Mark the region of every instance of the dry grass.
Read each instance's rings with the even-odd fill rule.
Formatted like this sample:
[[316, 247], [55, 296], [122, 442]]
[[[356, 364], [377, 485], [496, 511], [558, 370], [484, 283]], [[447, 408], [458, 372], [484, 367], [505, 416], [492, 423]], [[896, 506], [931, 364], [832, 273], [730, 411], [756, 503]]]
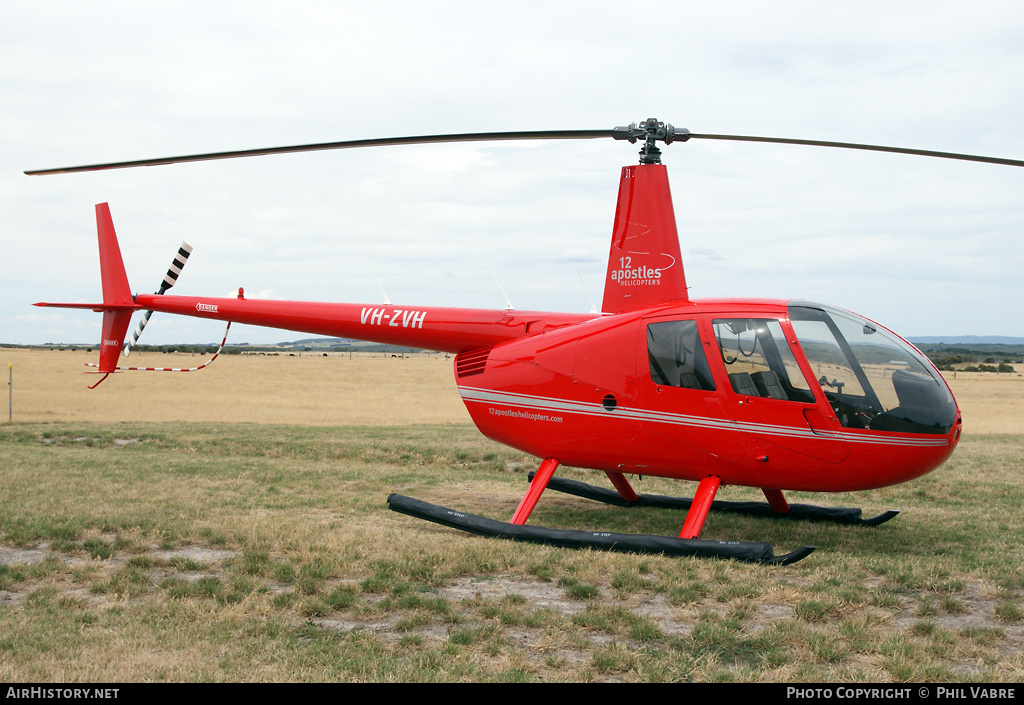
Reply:
[[964, 419], [964, 433], [969, 435], [982, 434], [1024, 434], [1024, 376], [1017, 374], [971, 373], [957, 372], [954, 379], [953, 373], [944, 373], [958, 403]]
[[[94, 390], [87, 389], [98, 377], [84, 374], [86, 362], [95, 362], [96, 353], [64, 351], [5, 349], [0, 353], [0, 363], [14, 364], [14, 421], [20, 423], [160, 421], [248, 423], [348, 426], [388, 426], [431, 423], [466, 423], [470, 420], [455, 385], [451, 358], [434, 354], [415, 355], [404, 358], [367, 354], [322, 356], [318, 353], [292, 356], [223, 355], [208, 369], [187, 373], [129, 372], [112, 376]], [[965, 435], [1024, 434], [1024, 376], [1017, 374], [968, 373], [946, 374], [963, 415]], [[189, 354], [134, 353], [130, 364], [157, 367], [192, 367], [207, 359]]]
[[[701, 560], [574, 551], [478, 538], [387, 511], [383, 499], [393, 491], [501, 519], [512, 515], [533, 460], [488, 441], [472, 428], [454, 384], [450, 361], [442, 358], [224, 357], [207, 370], [191, 373], [126, 373], [89, 392], [82, 365], [95, 356], [85, 353], [4, 350], [0, 362], [14, 363], [14, 425], [0, 424], [0, 681], [618, 681], [908, 682], [1019, 681], [1024, 677], [1024, 530], [1019, 469], [1024, 459], [1022, 381], [1014, 375], [963, 375], [950, 381], [965, 417], [965, 440], [946, 466], [914, 482], [866, 493], [828, 497], [795, 493], [793, 501], [905, 511], [880, 528], [848, 527], [712, 515], [706, 535], [723, 540], [770, 540], [780, 552], [811, 542], [821, 547], [808, 560], [783, 568]], [[550, 492], [535, 511], [536, 524], [673, 535], [683, 521], [677, 512], [623, 510]], [[154, 366], [191, 366], [200, 357], [148, 354], [139, 361]], [[687, 489], [660, 479], [646, 479], [642, 491], [681, 495]], [[756, 498], [756, 491], [732, 487], [727, 499]], [[601, 479], [566, 468], [590, 483]]]
[[[807, 560], [784, 568], [721, 561], [574, 551], [475, 537], [389, 512], [382, 501], [391, 490], [497, 517], [509, 517], [524, 487], [520, 455], [490, 443], [467, 425], [357, 428], [205, 424], [77, 424], [0, 426], [5, 500], [0, 506], [0, 681], [485, 681], [506, 680], [623, 681], [908, 682], [1018, 681], [1024, 677], [1021, 492], [1017, 472], [1024, 453], [1019, 437], [968, 437], [946, 468], [906, 485], [825, 500], [906, 510], [895, 522], [869, 529], [713, 515], [707, 530], [721, 540], [770, 539], [783, 551], [812, 540], [821, 548]], [[537, 509], [537, 524], [672, 534], [682, 521], [679, 512], [612, 508], [553, 493]], [[672, 482], [645, 479], [647, 492], [673, 492]]]
[[[14, 384], [13, 419], [15, 423], [116, 422], [207, 422], [348, 426], [385, 426], [430, 423], [466, 423], [470, 420], [455, 385], [451, 358], [433, 353], [400, 358], [366, 354], [326, 356], [317, 355], [290, 356], [222, 355], [208, 368], [193, 372], [128, 372], [112, 375], [93, 391], [86, 388], [99, 377], [83, 374], [87, 362], [96, 362], [96, 353], [33, 349], [5, 349], [0, 352], [0, 363], [13, 364]], [[209, 358], [187, 354], [132, 353], [131, 366], [189, 368]]]

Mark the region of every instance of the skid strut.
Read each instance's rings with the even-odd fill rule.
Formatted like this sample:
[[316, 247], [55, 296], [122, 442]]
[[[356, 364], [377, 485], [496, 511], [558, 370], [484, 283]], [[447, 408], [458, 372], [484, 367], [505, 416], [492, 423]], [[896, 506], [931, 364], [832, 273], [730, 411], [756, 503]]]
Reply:
[[705, 519], [713, 504], [714, 497], [721, 483], [720, 477], [710, 476], [701, 480], [690, 507], [683, 527], [680, 533], [680, 539], [697, 539], [703, 526]]
[[548, 457], [541, 465], [538, 471], [532, 474], [530, 487], [518, 506], [511, 523], [515, 525], [524, 525], [544, 490], [547, 486], [559, 464], [557, 460]]

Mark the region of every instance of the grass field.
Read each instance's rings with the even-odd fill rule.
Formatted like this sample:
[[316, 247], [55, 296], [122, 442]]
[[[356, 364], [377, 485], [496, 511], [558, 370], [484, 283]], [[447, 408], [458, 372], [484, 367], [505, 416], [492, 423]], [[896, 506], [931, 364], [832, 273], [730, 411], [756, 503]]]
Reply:
[[[387, 354], [322, 357], [319, 353], [301, 356], [221, 355], [210, 367], [194, 372], [127, 372], [113, 375], [94, 390], [86, 388], [100, 377], [84, 373], [97, 357], [96, 352], [7, 349], [0, 351], [0, 362], [13, 365], [13, 421], [29, 423], [154, 421], [211, 422], [311, 425], [405, 425], [421, 423], [470, 423], [469, 416], [462, 403], [454, 381], [451, 358], [439, 353], [394, 358]], [[186, 368], [197, 366], [210, 357], [187, 354], [135, 353], [121, 363], [136, 366]]]
[[[779, 553], [807, 543], [820, 546], [812, 556], [789, 568], [557, 549], [474, 537], [387, 511], [385, 498], [393, 491], [496, 518], [511, 517], [535, 460], [486, 440], [469, 423], [444, 356], [417, 358], [223, 357], [207, 370], [186, 374], [129, 373], [110, 378], [94, 391], [85, 391], [84, 353], [3, 350], [14, 371], [13, 423], [0, 425], [0, 677], [5, 681], [900, 681], [1020, 681], [1024, 676], [1024, 503], [1021, 377], [959, 374], [952, 383], [965, 417], [965, 439], [946, 466], [912, 483], [855, 495], [793, 495], [791, 500], [863, 508], [868, 515], [893, 507], [903, 514], [881, 527], [843, 527], [711, 514], [703, 535], [722, 540], [771, 540]], [[676, 535], [683, 516], [669, 510], [625, 510], [548, 492], [530, 522], [543, 525]], [[689, 495], [693, 488], [646, 478], [642, 492]], [[189, 367], [201, 358], [149, 355], [136, 364]], [[757, 492], [726, 487], [722, 499], [757, 499]], [[566, 469], [566, 475], [601, 483], [592, 473]]]

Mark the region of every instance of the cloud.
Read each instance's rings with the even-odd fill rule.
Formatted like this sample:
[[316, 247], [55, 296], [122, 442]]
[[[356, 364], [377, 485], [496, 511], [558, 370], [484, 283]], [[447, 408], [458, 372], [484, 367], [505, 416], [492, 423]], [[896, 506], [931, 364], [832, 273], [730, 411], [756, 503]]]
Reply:
[[716, 252], [713, 248], [690, 248], [686, 251], [691, 255], [693, 255], [699, 258], [712, 260], [713, 261], [718, 261], [724, 258]]
[[[636, 25], [613, 3], [517, 3], [515, 7], [465, 2], [383, 2], [354, 6], [329, 3], [72, 3], [60, 4], [8, 3], [0, 33], [0, 85], [6, 100], [0, 123], [0, 197], [5, 275], [0, 280], [0, 337], [6, 342], [44, 342], [49, 335], [79, 336], [78, 321], [99, 333], [99, 317], [87, 312], [69, 316], [63, 329], [18, 318], [34, 301], [90, 299], [100, 292], [92, 205], [109, 201], [131, 283], [139, 291], [153, 291], [182, 238], [197, 248], [175, 293], [200, 294], [237, 286], [299, 300], [378, 300], [379, 293], [360, 256], [365, 252], [391, 299], [427, 305], [504, 306], [478, 259], [483, 253], [513, 301], [525, 309], [588, 310], [575, 270], [599, 288], [614, 214], [620, 167], [636, 162], [637, 145], [610, 141], [465, 144], [314, 153], [47, 177], [25, 177], [24, 169], [133, 158], [373, 137], [503, 130], [607, 128], [655, 116], [696, 132], [754, 134], [874, 143], [1024, 158], [1024, 93], [1009, 88], [1024, 81], [1024, 9], [1018, 3], [861, 3], [855, 7], [816, 3], [678, 3], [665, 7], [657, 29], [638, 41]], [[835, 150], [690, 140], [664, 149], [691, 291], [697, 296], [813, 296], [879, 318], [903, 334], [1024, 333], [1019, 272], [1024, 268], [1024, 169]], [[218, 339], [195, 320], [146, 331], [155, 343]], [[280, 331], [252, 329], [252, 342], [281, 340]]]

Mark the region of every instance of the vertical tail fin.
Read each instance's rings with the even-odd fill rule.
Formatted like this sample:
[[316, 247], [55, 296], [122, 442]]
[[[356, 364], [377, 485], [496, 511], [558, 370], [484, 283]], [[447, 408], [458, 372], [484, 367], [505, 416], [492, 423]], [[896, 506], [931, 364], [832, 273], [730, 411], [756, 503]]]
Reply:
[[[108, 204], [103, 203], [95, 205], [98, 236], [103, 303], [56, 303], [38, 302], [36, 306], [78, 309], [90, 309], [104, 314], [100, 349], [99, 373], [104, 374], [100, 381], [116, 369], [121, 349], [132, 315], [136, 307], [127, 278]], [[89, 388], [98, 386], [98, 382]]]
[[124, 266], [109, 208], [107, 202], [95, 205], [98, 235], [103, 298], [103, 304], [108, 305], [133, 305], [133, 299]]
[[112, 311], [108, 310], [103, 312], [103, 328], [100, 350], [99, 373], [109, 373], [115, 370], [120, 356], [122, 344], [131, 320], [133, 309]]
[[103, 298], [103, 327], [100, 348], [99, 373], [112, 373], [117, 365], [123, 343], [134, 309], [134, 303], [115, 232], [108, 203], [96, 204], [96, 213]]
[[626, 166], [622, 171], [607, 271], [602, 311], [606, 313], [616, 313], [648, 307], [667, 301], [688, 299], [687, 290], [666, 169], [662, 164]]

